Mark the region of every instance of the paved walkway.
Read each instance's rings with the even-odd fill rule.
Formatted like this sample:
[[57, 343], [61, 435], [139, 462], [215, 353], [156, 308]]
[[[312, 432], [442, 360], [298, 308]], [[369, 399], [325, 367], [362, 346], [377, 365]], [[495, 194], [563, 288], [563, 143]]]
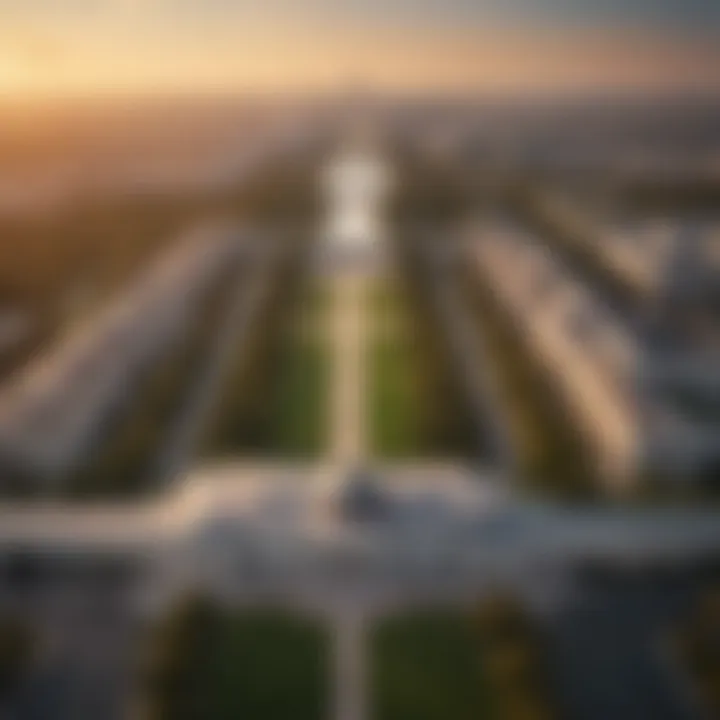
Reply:
[[335, 619], [334, 667], [333, 688], [335, 695], [334, 720], [364, 720], [367, 716], [367, 701], [366, 672], [367, 667], [366, 648], [368, 634], [365, 616], [358, 609], [346, 609]]
[[[373, 162], [372, 158], [361, 160], [359, 171], [355, 157], [350, 163], [356, 165], [333, 176], [329, 225], [335, 250], [348, 250], [348, 239], [359, 256], [347, 265], [340, 263], [332, 277], [333, 301], [330, 332], [333, 351], [332, 370], [329, 459], [337, 469], [340, 483], [346, 474], [362, 464], [367, 459], [366, 404], [368, 393], [367, 362], [367, 297], [372, 274], [363, 257], [377, 243], [380, 223], [379, 208], [380, 197], [384, 192], [383, 172], [375, 163], [368, 179], [366, 165]], [[334, 676], [332, 706], [334, 720], [366, 720], [365, 656], [366, 626], [364, 615], [351, 603], [343, 601], [334, 620]], [[358, 171], [362, 180], [358, 185]]]
[[333, 307], [331, 317], [331, 340], [333, 347], [331, 399], [330, 459], [341, 469], [354, 467], [362, 461], [366, 454], [365, 402], [367, 393], [365, 358], [366, 333], [365, 302], [368, 281], [364, 273], [350, 270], [340, 270], [332, 280], [333, 291], [332, 296]]

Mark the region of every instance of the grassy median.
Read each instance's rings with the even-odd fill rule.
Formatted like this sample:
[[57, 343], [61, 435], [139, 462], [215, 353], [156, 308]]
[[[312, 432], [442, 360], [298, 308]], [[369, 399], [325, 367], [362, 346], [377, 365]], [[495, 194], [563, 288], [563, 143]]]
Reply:
[[296, 458], [316, 458], [323, 452], [327, 441], [329, 365], [330, 361], [327, 326], [328, 287], [318, 283], [308, 287], [304, 293], [296, 316], [287, 331], [277, 379], [270, 398], [271, 413], [272, 441], [267, 449], [275, 455]]
[[386, 458], [399, 458], [422, 454], [425, 442], [423, 423], [424, 408], [422, 380], [416, 360], [418, 352], [410, 326], [409, 308], [399, 286], [391, 281], [378, 281], [372, 286], [369, 300], [370, 334], [368, 347], [369, 389], [369, 421], [371, 449], [374, 455]]
[[205, 600], [192, 600], [175, 609], [152, 637], [142, 674], [140, 704], [142, 720], [235, 720], [239, 718], [270, 720], [325, 720], [328, 714], [329, 634], [318, 622], [304, 617], [270, 609], [231, 611], [220, 608]]
[[370, 326], [367, 354], [369, 378], [368, 420], [371, 453], [376, 457], [386, 459], [469, 457], [472, 453], [472, 434], [467, 405], [430, 299], [424, 287], [416, 281], [409, 268], [402, 267], [397, 278], [378, 279], [369, 298]]
[[370, 680], [372, 715], [374, 720], [467, 720], [478, 718], [486, 720], [556, 720], [559, 716], [556, 699], [546, 671], [544, 635], [536, 622], [512, 596], [494, 595], [482, 599], [471, 609], [428, 609], [411, 611], [380, 621], [371, 638], [371, 671]]
[[225, 381], [219, 405], [203, 451], [206, 457], [262, 456], [294, 459], [313, 458], [321, 453], [325, 444], [327, 419], [326, 415], [329, 355], [325, 324], [326, 293], [324, 288], [313, 283], [305, 284], [297, 268], [288, 267], [274, 283], [275, 288], [249, 333], [237, 350], [236, 359]]
[[488, 700], [482, 677], [480, 659], [469, 618], [460, 611], [431, 610], [411, 613], [380, 622], [372, 636], [371, 701], [373, 720], [468, 720], [487, 716]]

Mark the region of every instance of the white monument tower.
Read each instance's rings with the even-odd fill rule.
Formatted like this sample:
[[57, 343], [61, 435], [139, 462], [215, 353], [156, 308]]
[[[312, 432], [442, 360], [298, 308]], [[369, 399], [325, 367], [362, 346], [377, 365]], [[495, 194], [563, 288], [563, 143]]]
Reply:
[[325, 246], [334, 262], [357, 264], [361, 265], [376, 258], [384, 240], [384, 206], [390, 186], [390, 174], [386, 164], [368, 137], [353, 135], [332, 159], [325, 170], [324, 180], [328, 205], [324, 234]]

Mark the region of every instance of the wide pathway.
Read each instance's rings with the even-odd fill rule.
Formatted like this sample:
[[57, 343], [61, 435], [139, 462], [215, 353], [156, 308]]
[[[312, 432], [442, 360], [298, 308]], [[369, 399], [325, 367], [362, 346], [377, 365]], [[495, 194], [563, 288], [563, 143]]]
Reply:
[[333, 687], [335, 695], [334, 720], [364, 720], [367, 716], [367, 701], [366, 672], [367, 664], [366, 651], [368, 630], [365, 617], [361, 611], [349, 608], [339, 614], [335, 620], [334, 668]]
[[367, 393], [365, 358], [366, 327], [364, 314], [368, 280], [364, 273], [349, 269], [339, 271], [332, 280], [333, 290], [333, 308], [331, 318], [331, 340], [333, 347], [331, 399], [331, 431], [329, 452], [332, 462], [342, 469], [354, 467], [362, 461], [366, 454], [365, 402]]

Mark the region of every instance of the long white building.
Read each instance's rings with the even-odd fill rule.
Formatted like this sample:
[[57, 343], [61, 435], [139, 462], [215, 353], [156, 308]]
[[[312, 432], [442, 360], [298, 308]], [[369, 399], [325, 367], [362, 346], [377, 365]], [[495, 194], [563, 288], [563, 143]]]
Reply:
[[609, 271], [641, 298], [650, 299], [667, 291], [668, 286], [680, 285], [690, 282], [710, 293], [720, 290], [720, 225], [707, 221], [695, 221], [667, 218], [622, 218], [618, 220], [597, 215], [560, 193], [547, 191], [535, 197], [536, 212], [561, 229], [566, 240], [576, 244], [579, 250], [588, 251]]
[[478, 229], [471, 245], [477, 271], [513, 320], [530, 350], [546, 370], [594, 449], [599, 471], [614, 491], [623, 491], [633, 484], [638, 474], [661, 475], [683, 478], [704, 474], [720, 460], [719, 425], [711, 418], [697, 418], [671, 402], [648, 383], [648, 368], [654, 367], [655, 361], [642, 338], [633, 331], [626, 319], [618, 317], [598, 293], [592, 291], [573, 274], [551, 250], [513, 227], [494, 225]]
[[46, 480], [60, 477], [75, 466], [103, 431], [104, 422], [127, 397], [143, 370], [182, 337], [188, 324], [203, 306], [202, 299], [227, 267], [238, 260], [241, 247], [236, 234], [227, 229], [215, 228], [192, 232], [146, 270], [97, 314], [11, 378], [0, 396], [0, 461], [4, 466]]

